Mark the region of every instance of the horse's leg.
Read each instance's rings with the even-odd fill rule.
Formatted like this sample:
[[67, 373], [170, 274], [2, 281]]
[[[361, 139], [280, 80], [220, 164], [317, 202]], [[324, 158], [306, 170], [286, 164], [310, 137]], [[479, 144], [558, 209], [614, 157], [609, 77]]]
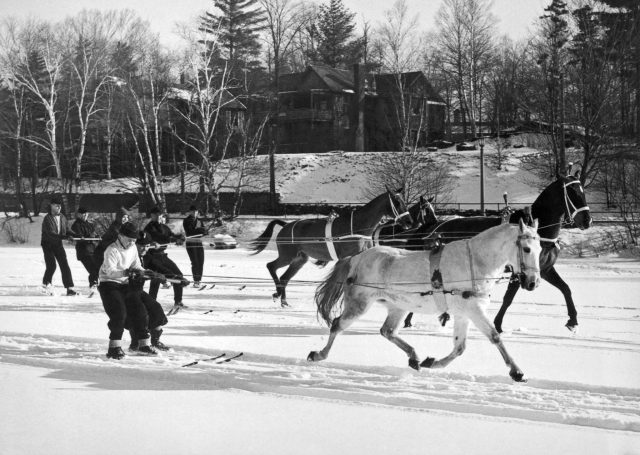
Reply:
[[279, 252], [279, 256], [273, 261], [266, 264], [266, 266], [273, 280], [276, 287], [276, 293], [272, 294], [274, 299], [280, 297], [282, 293], [282, 286], [280, 281], [277, 275], [277, 270], [288, 265], [291, 261], [287, 259], [284, 259], [283, 255]]
[[290, 264], [288, 268], [280, 278], [280, 290], [281, 306], [285, 307], [289, 306], [286, 297], [286, 287], [291, 278], [303, 267], [308, 260], [308, 255], [302, 252], [300, 252], [296, 257]]
[[486, 314], [482, 305], [488, 305], [490, 299], [475, 299], [471, 298], [468, 302], [466, 314], [478, 329], [497, 347], [505, 362], [510, 369], [509, 374], [514, 381], [523, 381], [523, 373], [509, 354], [506, 349], [502, 341], [499, 333], [491, 323]]
[[413, 312], [409, 312], [404, 321], [404, 328], [408, 328], [412, 327], [412, 322]]
[[355, 298], [345, 293], [343, 304], [344, 310], [342, 314], [334, 319], [331, 324], [330, 333], [327, 343], [321, 351], [311, 351], [306, 359], [309, 361], [320, 361], [326, 359], [337, 335], [348, 328], [356, 320], [367, 311], [371, 304], [364, 299]]
[[502, 327], [503, 319], [508, 309], [512, 303], [514, 298], [517, 293], [520, 286], [519, 281], [515, 280], [511, 280], [508, 285], [507, 290], [503, 298], [502, 304], [494, 319], [494, 325], [499, 334], [503, 332]]
[[420, 370], [419, 359], [414, 348], [401, 338], [397, 334], [401, 322], [404, 318], [406, 314], [406, 311], [394, 308], [389, 308], [387, 317], [383, 325], [380, 330], [381, 335], [403, 350], [409, 357], [409, 366], [417, 370]]
[[565, 325], [569, 330], [574, 331], [578, 325], [577, 318], [577, 312], [572, 298], [572, 294], [570, 288], [561, 278], [553, 266], [541, 271], [541, 277], [561, 291], [564, 297], [568, 313], [569, 319]]
[[421, 364], [421, 366], [432, 368], [444, 368], [465, 351], [467, 334], [468, 332], [469, 320], [466, 316], [456, 315], [454, 321], [454, 329], [453, 333], [454, 339], [454, 346], [452, 352], [447, 356], [441, 359], [435, 360], [433, 358], [427, 357]]

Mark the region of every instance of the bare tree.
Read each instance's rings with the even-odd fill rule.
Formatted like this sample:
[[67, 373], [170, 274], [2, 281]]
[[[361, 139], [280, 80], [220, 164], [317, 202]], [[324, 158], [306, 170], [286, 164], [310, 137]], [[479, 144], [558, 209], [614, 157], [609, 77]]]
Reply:
[[49, 24], [32, 20], [21, 22], [10, 20], [4, 22], [0, 39], [0, 66], [13, 86], [24, 89], [34, 101], [41, 106], [45, 121], [44, 136], [32, 134], [18, 138], [49, 154], [57, 178], [62, 181], [63, 175], [61, 161], [62, 151], [58, 145], [59, 110], [58, 101], [65, 61], [65, 53], [60, 41], [58, 30]]
[[125, 89], [130, 96], [133, 109], [133, 115], [128, 115], [127, 120], [132, 137], [144, 174], [143, 182], [148, 186], [149, 194], [153, 203], [165, 208], [165, 201], [162, 166], [161, 115], [167, 102], [173, 62], [171, 56], [160, 47], [157, 39], [153, 39], [147, 44], [140, 62], [139, 76], [130, 78], [126, 81], [118, 78], [113, 82]]
[[482, 84], [484, 73], [487, 69], [487, 61], [493, 46], [493, 39], [496, 20], [491, 12], [492, 4], [491, 0], [444, 0], [436, 16], [436, 21], [438, 32], [438, 40], [443, 62], [450, 74], [454, 75], [458, 102], [462, 117], [464, 135], [467, 133], [467, 118], [471, 124], [471, 133], [474, 137], [477, 133], [476, 119], [481, 115]]

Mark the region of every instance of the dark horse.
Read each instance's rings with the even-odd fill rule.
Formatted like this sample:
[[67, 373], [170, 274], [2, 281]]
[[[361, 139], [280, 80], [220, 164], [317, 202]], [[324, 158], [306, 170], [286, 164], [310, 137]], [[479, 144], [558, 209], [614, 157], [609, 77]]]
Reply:
[[406, 228], [392, 221], [378, 226], [373, 233], [373, 242], [374, 246], [382, 245], [413, 250], [418, 250], [423, 249], [423, 242], [414, 233], [423, 226], [428, 225], [434, 226], [438, 221], [435, 211], [432, 205], [433, 197], [427, 200], [421, 195], [419, 201], [410, 208], [409, 212], [413, 220], [413, 226]]
[[[275, 225], [283, 226], [276, 238], [278, 257], [266, 266], [276, 286], [276, 292], [272, 297], [280, 298], [281, 306], [288, 306], [286, 298], [286, 287], [288, 282], [304, 265], [310, 257], [322, 264], [356, 254], [371, 246], [372, 234], [379, 223], [389, 218], [408, 229], [414, 221], [407, 209], [400, 190], [394, 192], [387, 188], [386, 192], [376, 197], [365, 205], [352, 211], [350, 215], [336, 218], [303, 219], [287, 223], [281, 220], [272, 220], [262, 234], [251, 242], [250, 248], [256, 255], [264, 250], [271, 239]], [[289, 266], [281, 277], [277, 277], [277, 270], [285, 266]]]
[[[556, 180], [546, 187], [531, 206], [531, 217], [539, 222], [538, 233], [541, 239], [542, 251], [540, 258], [541, 277], [561, 291], [565, 299], [569, 318], [565, 326], [573, 332], [578, 325], [577, 314], [569, 286], [562, 280], [554, 266], [559, 254], [558, 238], [561, 228], [565, 221], [584, 230], [590, 226], [592, 220], [580, 180], [574, 176], [558, 176]], [[434, 238], [443, 243], [471, 237], [502, 222], [501, 217], [467, 217], [453, 219], [433, 225], [424, 225], [415, 232], [424, 245]], [[512, 280], [509, 284], [500, 309], [494, 319], [494, 325], [498, 332], [502, 332], [502, 324], [504, 316], [518, 291], [518, 280]], [[510, 215], [509, 222], [516, 223], [522, 218], [528, 216], [521, 209]], [[412, 314], [409, 314], [405, 321], [405, 327], [410, 327]], [[446, 313], [439, 318], [443, 324], [449, 319]]]

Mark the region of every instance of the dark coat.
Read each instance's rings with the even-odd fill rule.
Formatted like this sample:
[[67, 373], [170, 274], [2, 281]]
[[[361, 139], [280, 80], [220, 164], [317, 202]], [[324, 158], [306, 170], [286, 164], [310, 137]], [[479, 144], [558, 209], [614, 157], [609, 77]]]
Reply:
[[[183, 221], [183, 226], [186, 236], [188, 237], [196, 235], [206, 235], [208, 231], [204, 227], [202, 221], [198, 219], [192, 215], [188, 215]], [[202, 243], [198, 237], [193, 239], [187, 239], [187, 242], [192, 243]], [[198, 223], [200, 225], [198, 228]]]
[[[93, 224], [87, 221], [77, 218], [71, 227], [75, 237], [91, 238], [95, 236], [95, 229]], [[77, 259], [93, 255], [95, 250], [95, 242], [91, 241], [84, 241], [80, 240], [76, 242], [76, 249]]]
[[[151, 241], [160, 244], [167, 244], [175, 241], [181, 238], [181, 236], [175, 234], [171, 231], [169, 227], [156, 221], [151, 221], [145, 226], [144, 231], [150, 237]], [[154, 250], [150, 250], [150, 252], [158, 252], [166, 250], [166, 246], [163, 246]]]
[[41, 246], [50, 246], [50, 247], [62, 245], [62, 239], [66, 238], [70, 233], [67, 227], [67, 220], [65, 216], [61, 214], [59, 215], [60, 219], [60, 232], [57, 231], [56, 222], [53, 215], [47, 214], [44, 219], [42, 225], [42, 229]]

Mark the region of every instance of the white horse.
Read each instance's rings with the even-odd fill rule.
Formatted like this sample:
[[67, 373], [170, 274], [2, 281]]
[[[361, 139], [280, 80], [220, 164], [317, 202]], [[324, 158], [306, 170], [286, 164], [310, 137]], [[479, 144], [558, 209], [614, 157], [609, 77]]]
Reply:
[[[319, 314], [331, 328], [327, 345], [320, 351], [312, 351], [308, 356], [308, 361], [318, 361], [326, 359], [337, 335], [348, 327], [369, 309], [375, 301], [387, 307], [388, 315], [380, 331], [382, 335], [409, 355], [409, 366], [417, 370], [421, 367], [442, 368], [464, 352], [469, 320], [497, 347], [510, 370], [509, 375], [516, 381], [523, 381], [523, 374], [505, 348], [497, 331], [487, 317], [485, 311], [491, 291], [508, 265], [519, 275], [522, 288], [532, 290], [538, 286], [540, 278], [539, 259], [541, 249], [536, 220], [533, 227], [526, 227], [521, 220], [519, 225], [505, 224], [491, 228], [470, 239], [448, 243], [437, 252], [401, 250], [382, 246], [372, 248], [337, 262], [333, 270], [316, 291], [315, 299]], [[428, 357], [421, 363], [413, 347], [396, 334], [407, 312], [440, 313], [446, 310], [454, 316], [454, 349], [448, 356], [438, 360]], [[342, 314], [334, 318], [335, 305], [344, 294]]]

